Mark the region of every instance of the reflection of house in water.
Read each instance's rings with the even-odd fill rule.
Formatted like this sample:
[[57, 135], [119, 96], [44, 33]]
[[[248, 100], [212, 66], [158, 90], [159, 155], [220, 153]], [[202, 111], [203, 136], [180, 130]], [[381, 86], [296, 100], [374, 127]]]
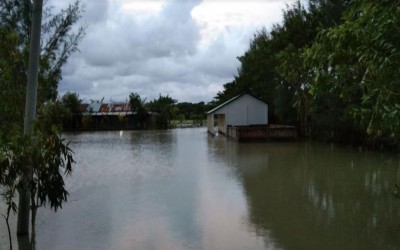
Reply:
[[297, 136], [296, 128], [291, 126], [277, 125], [268, 125], [268, 104], [252, 95], [246, 93], [237, 96], [231, 99], [211, 110], [207, 112], [207, 117], [208, 131], [213, 134], [215, 134], [215, 121], [217, 124], [217, 132], [221, 133], [238, 140], [260, 139], [281, 138], [293, 138]]

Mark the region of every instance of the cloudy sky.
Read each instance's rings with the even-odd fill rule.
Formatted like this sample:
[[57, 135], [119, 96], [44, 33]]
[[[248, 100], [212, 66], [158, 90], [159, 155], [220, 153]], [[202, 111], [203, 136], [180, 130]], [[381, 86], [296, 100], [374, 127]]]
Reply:
[[[247, 50], [251, 38], [256, 32], [264, 27], [270, 30], [272, 24], [282, 22], [282, 10], [286, 8], [286, 4], [291, 4], [294, 0], [83, 0], [86, 10], [81, 20], [81, 25], [87, 25], [86, 35], [79, 45], [80, 52], [73, 55], [63, 69], [63, 79], [58, 89], [61, 95], [68, 91], [76, 92], [84, 100], [105, 98], [105, 101], [125, 101], [131, 92], [137, 92], [143, 99], [152, 100], [160, 95], [168, 95], [180, 102], [209, 102], [223, 88], [223, 84], [233, 80], [239, 66], [237, 58]], [[59, 8], [64, 7], [73, 0], [49, 0], [49, 4]]]

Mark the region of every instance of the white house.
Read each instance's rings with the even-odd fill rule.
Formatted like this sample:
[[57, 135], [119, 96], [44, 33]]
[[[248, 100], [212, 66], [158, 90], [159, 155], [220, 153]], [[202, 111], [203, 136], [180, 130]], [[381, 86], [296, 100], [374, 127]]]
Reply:
[[227, 134], [227, 126], [240, 126], [263, 125], [268, 125], [268, 105], [264, 102], [257, 98], [252, 95], [246, 93], [237, 96], [229, 100], [215, 108], [207, 112], [208, 131], [214, 134], [214, 120], [216, 120], [218, 125], [218, 131]]

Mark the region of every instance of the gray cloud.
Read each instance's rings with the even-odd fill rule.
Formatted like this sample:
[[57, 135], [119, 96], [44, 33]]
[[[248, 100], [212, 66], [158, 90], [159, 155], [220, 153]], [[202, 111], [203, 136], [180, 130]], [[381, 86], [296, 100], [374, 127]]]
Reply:
[[77, 92], [83, 99], [104, 99], [124, 100], [128, 97], [130, 92], [136, 92], [149, 100], [157, 98], [159, 94], [167, 94], [180, 101], [196, 102], [201, 101], [210, 101], [222, 87], [223, 84], [232, 80], [239, 64], [236, 58], [244, 52], [252, 35], [256, 30], [255, 26], [250, 29], [237, 26], [227, 27], [222, 30], [216, 30], [212, 39], [204, 42], [201, 37], [201, 27], [192, 16], [192, 10], [201, 4], [202, 0], [166, 0], [159, 12], [143, 16], [137, 15], [133, 12], [125, 11], [114, 1], [99, 0], [101, 1], [87, 0], [86, 5], [86, 11], [82, 22], [88, 25], [86, 36], [79, 46], [81, 52], [73, 55], [63, 70], [63, 78], [59, 88], [60, 94], [70, 91]]
[[110, 5], [108, 1], [106, 0], [86, 0], [84, 6], [85, 4], [85, 13], [83, 17], [83, 21], [86, 23], [93, 25], [97, 23], [103, 23], [108, 17]]

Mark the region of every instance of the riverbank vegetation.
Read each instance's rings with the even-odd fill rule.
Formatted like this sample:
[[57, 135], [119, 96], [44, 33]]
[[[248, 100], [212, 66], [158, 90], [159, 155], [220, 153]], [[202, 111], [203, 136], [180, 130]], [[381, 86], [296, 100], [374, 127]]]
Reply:
[[[400, 72], [399, 17], [400, 11], [397, 1], [345, 0], [310, 0], [306, 3], [298, 1], [284, 10], [282, 23], [274, 25], [270, 30], [262, 29], [255, 33], [246, 52], [238, 58], [240, 65], [233, 81], [224, 84], [222, 89], [210, 103], [181, 103], [167, 95], [151, 101], [142, 98], [136, 93], [130, 93], [129, 103], [137, 121], [131, 128], [168, 128], [176, 124], [186, 124], [188, 120], [201, 121], [205, 119], [204, 112], [244, 92], [251, 93], [269, 104], [269, 122], [296, 126], [303, 137], [347, 144], [398, 148], [400, 141]], [[80, 124], [73, 118], [65, 128], [72, 128], [71, 124]], [[77, 112], [72, 111], [72, 117], [79, 116]], [[154, 115], [151, 120], [146, 113]], [[81, 122], [81, 128], [86, 126]]]
[[204, 124], [206, 117], [205, 113], [211, 106], [202, 102], [197, 103], [179, 102], [168, 95], [164, 96], [160, 94], [158, 98], [148, 101], [135, 92], [130, 93], [128, 101], [122, 102], [118, 102], [104, 103], [104, 98], [101, 100], [91, 100], [90, 103], [83, 103], [77, 93], [66, 92], [58, 101], [61, 106], [65, 108], [65, 113], [63, 121], [64, 129], [69, 131], [84, 130], [102, 130], [125, 129], [164, 129], [178, 127], [184, 127]]
[[[4, 217], [9, 227], [8, 220], [11, 212], [17, 213], [17, 207], [14, 197], [17, 190], [19, 195], [17, 233], [26, 240], [20, 241], [20, 249], [35, 249], [35, 222], [37, 208], [48, 203], [52, 209], [57, 210], [67, 198], [68, 193], [64, 184], [64, 175], [71, 173], [74, 161], [72, 152], [67, 143], [61, 136], [63, 116], [67, 111], [57, 100], [57, 88], [62, 75], [62, 67], [67, 61], [70, 55], [78, 50], [78, 44], [84, 35], [84, 27], [74, 27], [81, 16], [83, 9], [82, 3], [78, 0], [56, 14], [52, 13], [52, 7], [45, 5], [42, 10], [42, 1], [20, 0], [0, 1], [0, 134], [0, 194], [5, 201], [7, 208]], [[29, 113], [29, 117], [34, 117], [34, 121], [30, 123], [26, 110], [34, 110]], [[25, 106], [25, 100], [27, 96], [35, 98], [29, 98], [30, 102]], [[10, 249], [12, 249], [11, 233], [9, 229]], [[29, 241], [29, 227], [32, 231]], [[31, 226], [29, 226], [29, 217], [31, 217]], [[39, 45], [39, 49], [31, 49]], [[30, 83], [27, 91], [28, 78]], [[34, 58], [36, 53], [39, 58]], [[26, 245], [21, 245], [23, 241]]]
[[299, 1], [283, 11], [283, 22], [273, 26], [271, 30], [262, 29], [255, 34], [247, 51], [237, 58], [241, 64], [233, 81], [225, 84], [223, 90], [216, 95], [214, 103], [219, 104], [243, 92], [251, 92], [269, 104], [269, 120], [273, 123], [296, 125], [302, 135], [320, 140], [363, 145], [398, 147], [400, 140], [400, 45], [399, 41], [400, 9], [398, 1], [346, 0], [333, 1], [329, 0], [311, 0], [304, 4]]

